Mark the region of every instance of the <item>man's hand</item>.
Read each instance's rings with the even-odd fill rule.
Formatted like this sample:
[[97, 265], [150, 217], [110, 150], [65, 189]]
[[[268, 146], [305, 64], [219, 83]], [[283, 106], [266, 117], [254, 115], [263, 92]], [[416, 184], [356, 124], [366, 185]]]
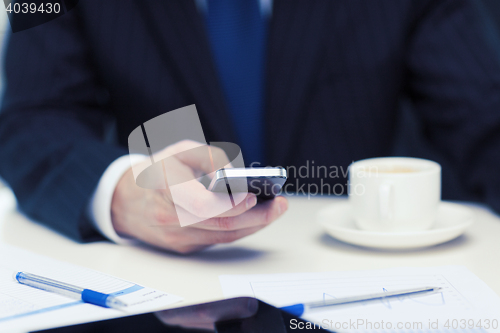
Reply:
[[[282, 196], [258, 205], [255, 194], [248, 193], [243, 201], [230, 210], [219, 215], [189, 226], [181, 227], [177, 216], [176, 209], [184, 209], [183, 214], [191, 214], [198, 217], [210, 216], [210, 209], [218, 204], [221, 195], [207, 190], [200, 182], [191, 186], [182, 198], [182, 202], [174, 204], [169, 189], [163, 190], [144, 189], [135, 184], [132, 168], [130, 168], [119, 181], [115, 189], [111, 206], [112, 225], [119, 235], [135, 238], [156, 246], [169, 250], [181, 253], [188, 253], [200, 250], [215, 244], [231, 242], [254, 233], [268, 225], [284, 213], [288, 207], [287, 200]], [[188, 154], [174, 154], [174, 160], [169, 163], [169, 173], [180, 174], [184, 179], [186, 174], [192, 174], [192, 180], [201, 171], [208, 173], [214, 170], [207, 171], [208, 166], [204, 162], [197, 160], [195, 156]], [[201, 145], [191, 141], [183, 141], [167, 148], [173, 152], [186, 150]], [[214, 158], [218, 156], [219, 160], [225, 158], [224, 151], [212, 148]]]

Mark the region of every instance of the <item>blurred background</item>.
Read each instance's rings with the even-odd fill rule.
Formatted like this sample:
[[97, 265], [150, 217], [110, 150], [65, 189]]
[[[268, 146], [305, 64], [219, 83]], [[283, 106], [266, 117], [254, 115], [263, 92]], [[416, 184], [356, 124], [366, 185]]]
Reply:
[[[412, 110], [410, 103], [402, 100], [401, 107], [401, 114], [397, 144], [395, 145], [393, 154], [396, 156], [409, 156], [426, 158], [440, 162], [443, 168], [443, 197], [464, 200], [473, 200], [462, 185], [447, 159], [426, 143], [422, 126]], [[484, 10], [488, 13], [492, 20], [491, 25], [492, 33], [500, 33], [500, 0], [476, 0], [484, 3]], [[10, 28], [8, 25], [8, 18], [5, 10], [0, 10], [0, 51], [2, 51], [5, 43], [5, 37]], [[3, 65], [0, 68], [0, 74], [2, 78], [0, 82], [0, 91], [3, 91]], [[0, 188], [5, 187], [0, 176], [0, 178]]]
[[[401, 107], [401, 114], [399, 128], [398, 138], [394, 151], [394, 155], [399, 156], [403, 156], [422, 157], [438, 161], [442, 166], [443, 170], [442, 175], [443, 193], [443, 197], [452, 199], [463, 200], [474, 200], [470, 193], [464, 189], [452, 166], [442, 154], [438, 152], [427, 143], [423, 134], [424, 132], [422, 125], [412, 111], [410, 103], [403, 101]], [[484, 9], [490, 17], [492, 22], [484, 22], [491, 25], [492, 33], [500, 34], [500, 0], [476, 0], [483, 3]]]
[[[11, 28], [8, 25], [8, 21], [7, 12], [4, 10], [0, 10], [0, 54], [4, 55], [3, 54], [3, 49], [5, 37], [7, 30]], [[0, 92], [3, 92], [3, 66], [4, 65], [0, 66]], [[0, 176], [0, 188], [4, 187], [4, 186], [3, 182]], [[1, 62], [3, 65], [3, 58], [2, 56], [2, 62]]]

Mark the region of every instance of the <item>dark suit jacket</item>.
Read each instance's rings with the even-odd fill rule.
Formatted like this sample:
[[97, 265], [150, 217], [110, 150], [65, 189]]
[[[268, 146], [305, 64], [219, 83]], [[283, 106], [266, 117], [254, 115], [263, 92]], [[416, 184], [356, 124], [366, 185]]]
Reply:
[[[409, 99], [423, 124], [425, 138], [452, 162], [469, 192], [500, 211], [500, 54], [495, 34], [488, 30], [474, 0], [275, 0], [268, 36], [265, 118], [266, 164], [286, 166], [327, 166], [328, 177], [290, 177], [288, 191], [312, 184], [346, 184], [346, 179], [339, 173], [336, 179], [331, 167], [346, 168], [354, 160], [391, 154], [401, 98]], [[0, 174], [10, 184], [18, 199], [20, 208], [30, 216], [77, 240], [86, 241], [99, 237], [84, 213], [102, 172], [116, 158], [127, 153], [127, 136], [140, 124], [162, 113], [191, 104], [197, 105], [207, 140], [236, 142], [204, 29], [203, 19], [192, 0], [85, 0], [69, 13], [51, 22], [10, 36], [5, 61], [7, 87], [0, 117]], [[114, 122], [116, 141], [106, 138], [107, 129]]]

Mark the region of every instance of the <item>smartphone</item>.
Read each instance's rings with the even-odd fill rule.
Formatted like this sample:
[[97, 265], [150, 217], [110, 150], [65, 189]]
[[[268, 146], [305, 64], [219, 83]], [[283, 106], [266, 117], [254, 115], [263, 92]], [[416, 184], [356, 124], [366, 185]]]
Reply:
[[285, 169], [280, 167], [264, 167], [260, 168], [223, 168], [216, 171], [214, 176], [207, 189], [213, 192], [227, 192], [229, 193], [248, 192], [254, 193], [260, 200], [268, 200], [273, 198], [280, 193], [287, 179], [287, 173]]

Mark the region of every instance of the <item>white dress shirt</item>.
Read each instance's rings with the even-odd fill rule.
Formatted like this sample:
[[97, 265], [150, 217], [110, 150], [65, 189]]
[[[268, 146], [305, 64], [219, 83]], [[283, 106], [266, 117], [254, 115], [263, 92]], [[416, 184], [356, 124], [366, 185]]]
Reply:
[[89, 216], [93, 222], [95, 227], [104, 236], [115, 243], [124, 244], [129, 244], [134, 242], [133, 240], [121, 237], [117, 234], [113, 227], [111, 217], [111, 204], [114, 192], [115, 189], [119, 181], [126, 171], [134, 165], [141, 162], [148, 157], [144, 155], [135, 154], [133, 155], [126, 155], [118, 158], [110, 164], [101, 177], [90, 203], [89, 210]]

